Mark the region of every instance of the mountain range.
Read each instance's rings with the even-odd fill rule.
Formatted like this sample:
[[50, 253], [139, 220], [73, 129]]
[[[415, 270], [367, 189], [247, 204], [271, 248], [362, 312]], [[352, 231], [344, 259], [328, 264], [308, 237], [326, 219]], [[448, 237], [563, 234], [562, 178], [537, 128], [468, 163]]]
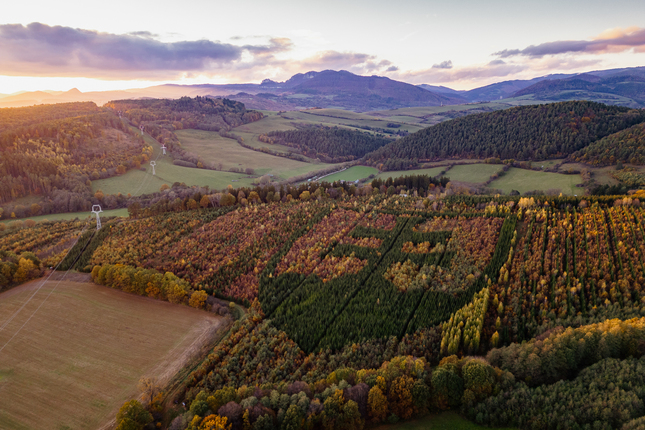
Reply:
[[505, 100], [510, 104], [519, 104], [573, 100], [589, 100], [637, 108], [645, 107], [645, 67], [627, 68], [595, 71], [579, 74], [554, 74], [527, 80], [509, 80], [465, 91], [455, 90], [444, 86], [414, 85], [378, 76], [360, 76], [343, 70], [300, 73], [283, 82], [266, 79], [261, 84], [189, 85], [169, 84], [129, 90], [89, 92], [84, 93], [76, 89], [65, 91], [44, 91], [26, 92], [7, 95], [0, 94], [0, 107], [13, 107], [79, 101], [92, 101], [100, 105], [119, 99], [176, 98], [184, 96], [223, 97], [242, 102], [250, 109], [291, 110], [314, 107], [347, 109], [357, 111], [371, 111], [407, 107], [453, 105]]

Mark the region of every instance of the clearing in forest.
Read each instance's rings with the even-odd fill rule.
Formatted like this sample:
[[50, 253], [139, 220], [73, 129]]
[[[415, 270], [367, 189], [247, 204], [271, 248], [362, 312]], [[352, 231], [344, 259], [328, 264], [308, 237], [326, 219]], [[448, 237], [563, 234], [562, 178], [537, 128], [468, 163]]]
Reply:
[[[48, 280], [16, 317], [4, 326], [41, 284], [42, 280], [36, 280], [0, 294], [0, 333], [0, 349], [7, 343], [0, 353], [0, 429], [96, 429], [113, 419], [120, 406], [127, 400], [138, 396], [137, 383], [142, 376], [154, 375], [167, 382], [226, 324], [224, 318], [191, 308], [133, 295], [90, 283]], [[7, 344], [22, 325], [23, 329]]]

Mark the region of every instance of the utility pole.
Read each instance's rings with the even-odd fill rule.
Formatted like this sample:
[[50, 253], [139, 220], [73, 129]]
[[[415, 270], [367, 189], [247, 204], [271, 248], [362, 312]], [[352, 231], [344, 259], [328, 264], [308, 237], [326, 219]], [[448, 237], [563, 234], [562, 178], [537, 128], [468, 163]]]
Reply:
[[97, 220], [97, 224], [96, 222], [97, 227], [97, 231], [101, 229], [101, 223], [99, 214], [102, 212], [101, 207], [100, 205], [93, 205], [92, 208], [92, 213], [95, 214], [96, 214]]

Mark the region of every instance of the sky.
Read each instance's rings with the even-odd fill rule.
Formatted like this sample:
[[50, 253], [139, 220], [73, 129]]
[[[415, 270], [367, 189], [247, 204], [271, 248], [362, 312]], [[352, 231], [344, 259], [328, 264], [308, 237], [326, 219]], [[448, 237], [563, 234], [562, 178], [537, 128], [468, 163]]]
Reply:
[[189, 84], [204, 83], [258, 83], [265, 79], [283, 81], [295, 74], [328, 69], [344, 70], [363, 75], [378, 75], [415, 84], [443, 85], [455, 89], [469, 89], [505, 80], [526, 79], [556, 73], [573, 73], [614, 68], [645, 66], [645, 2], [617, 0], [553, 1], [525, 1], [343, 0], [309, 1], [305, 0], [243, 1], [199, 0], [168, 1], [20, 0], [5, 4], [0, 19], [0, 94], [9, 94], [21, 91], [78, 89], [84, 92], [147, 87], [167, 83]]

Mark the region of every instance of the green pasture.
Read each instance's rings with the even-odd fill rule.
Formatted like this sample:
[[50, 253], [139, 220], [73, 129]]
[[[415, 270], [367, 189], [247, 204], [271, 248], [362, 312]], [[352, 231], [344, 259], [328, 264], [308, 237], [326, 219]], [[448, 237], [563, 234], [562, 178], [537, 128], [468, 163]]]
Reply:
[[[92, 217], [96, 216], [89, 211], [85, 212], [63, 213], [36, 216], [21, 218], [20, 221], [32, 220], [38, 222], [46, 220], [51, 221], [70, 220], [77, 219], [82, 220], [88, 217]], [[104, 210], [101, 215], [103, 217], [110, 217], [114, 216], [121, 217], [128, 217], [128, 213], [127, 209], [124, 208], [120, 209]], [[17, 220], [14, 219], [9, 219], [0, 221], [0, 223], [7, 224]]]
[[509, 194], [512, 190], [516, 190], [523, 194], [528, 191], [541, 190], [546, 192], [548, 190], [556, 190], [566, 195], [579, 195], [584, 194], [584, 189], [575, 186], [583, 181], [579, 175], [567, 175], [556, 173], [535, 171], [516, 168], [510, 168], [503, 176], [489, 184], [489, 188], [502, 190], [505, 194]]
[[271, 131], [277, 131], [290, 130], [295, 128], [290, 119], [286, 119], [275, 111], [263, 111], [265, 116], [261, 120], [239, 126], [234, 129], [234, 133], [241, 132], [247, 132], [257, 134], [267, 133]]
[[427, 116], [445, 113], [454, 111], [459, 112], [464, 112], [472, 110], [477, 110], [488, 109], [498, 110], [507, 108], [511, 106], [504, 99], [504, 102], [477, 103], [457, 105], [435, 106], [415, 107], [386, 110], [366, 112], [365, 114], [373, 116], [382, 117], [404, 116], [414, 118], [418, 121], [423, 119]]
[[386, 180], [391, 177], [392, 179], [400, 177], [414, 175], [427, 175], [433, 177], [439, 175], [441, 171], [445, 170], [447, 167], [432, 167], [434, 168], [418, 169], [414, 170], [392, 171], [388, 171], [380, 173], [375, 177], [379, 179]]
[[[475, 430], [486, 429], [487, 427], [481, 426], [474, 423], [461, 416], [456, 411], [449, 411], [438, 414], [428, 415], [424, 417], [395, 424], [380, 425], [374, 430]], [[495, 428], [498, 430], [511, 430], [508, 428]]]
[[[233, 130], [235, 135], [243, 138], [245, 144], [257, 149], [266, 148], [279, 153], [288, 154], [295, 152], [297, 152], [297, 150], [288, 146], [283, 145], [279, 144], [272, 144], [261, 142], [258, 138], [260, 134], [248, 132], [242, 132], [237, 128]], [[310, 163], [315, 161], [305, 157]]]
[[[156, 192], [165, 184], [171, 186], [176, 182], [183, 183], [187, 185], [208, 186], [213, 190], [220, 190], [226, 188], [229, 184], [235, 187], [242, 186], [250, 186], [256, 178], [249, 178], [247, 174], [183, 167], [172, 164], [172, 160], [169, 155], [162, 155], [160, 145], [148, 135], [144, 134], [144, 140], [153, 147], [152, 160], [156, 160], [156, 176], [152, 176], [152, 168], [148, 163], [142, 166], [145, 170], [132, 169], [124, 174], [106, 179], [92, 181], [92, 189], [95, 193], [100, 189], [105, 194], [130, 194], [134, 196]], [[230, 141], [239, 146], [234, 140]], [[255, 151], [247, 150], [251, 153]]]
[[486, 182], [492, 175], [501, 171], [503, 166], [502, 165], [484, 164], [455, 165], [446, 172], [445, 176], [449, 177], [453, 181], [464, 182], [477, 184]]
[[[321, 170], [332, 165], [320, 163], [309, 163], [272, 155], [242, 147], [238, 142], [232, 139], [222, 138], [218, 133], [198, 130], [181, 130], [176, 133], [184, 149], [200, 156], [203, 161], [216, 165], [221, 162], [225, 170], [234, 167], [243, 169], [250, 168], [254, 169], [256, 176], [267, 174], [273, 174], [275, 179], [285, 179]], [[236, 133], [245, 138], [245, 143], [253, 137], [245, 133]], [[266, 147], [271, 147], [277, 145], [262, 144]]]
[[286, 113], [285, 116], [291, 117], [309, 123], [331, 126], [337, 126], [355, 129], [362, 131], [369, 131], [360, 127], [367, 127], [383, 129], [388, 129], [387, 124], [393, 122], [401, 126], [392, 130], [404, 130], [413, 133], [423, 128], [413, 124], [405, 123], [388, 119], [379, 118], [374, 116], [352, 112], [348, 115], [348, 111], [344, 111], [339, 109], [316, 109], [312, 110], [295, 111]]
[[332, 183], [336, 181], [344, 180], [345, 181], [354, 181], [366, 178], [373, 174], [377, 174], [378, 170], [374, 167], [362, 166], [353, 166], [341, 172], [335, 173], [325, 177], [318, 181], [324, 181]]

